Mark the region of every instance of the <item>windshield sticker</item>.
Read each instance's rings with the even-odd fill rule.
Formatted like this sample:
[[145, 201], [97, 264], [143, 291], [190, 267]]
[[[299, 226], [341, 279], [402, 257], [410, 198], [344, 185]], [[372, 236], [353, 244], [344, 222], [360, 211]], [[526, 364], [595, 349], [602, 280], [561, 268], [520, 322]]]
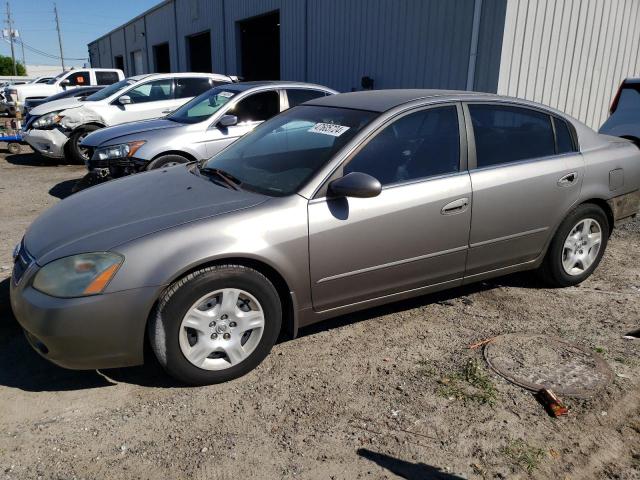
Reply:
[[234, 96], [234, 94], [233, 92], [223, 91], [222, 92], [218, 92], [217, 95], [218, 96], [226, 98], [230, 98]]
[[343, 126], [335, 124], [323, 123], [317, 123], [307, 131], [311, 132], [338, 137], [351, 128], [347, 126]]

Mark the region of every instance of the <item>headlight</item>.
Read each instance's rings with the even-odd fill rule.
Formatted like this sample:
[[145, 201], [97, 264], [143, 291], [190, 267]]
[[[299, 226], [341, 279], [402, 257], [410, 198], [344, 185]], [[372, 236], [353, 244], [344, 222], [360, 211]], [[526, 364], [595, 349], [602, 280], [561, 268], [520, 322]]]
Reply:
[[43, 293], [57, 297], [78, 297], [97, 294], [101, 293], [115, 274], [125, 259], [119, 254], [105, 252], [103, 253], [89, 253], [72, 256], [53, 261], [39, 270], [34, 279], [33, 287]]
[[42, 129], [51, 128], [60, 122], [64, 117], [60, 115], [60, 111], [56, 112], [52, 112], [44, 115], [32, 122], [31, 127], [37, 129]]
[[6, 91], [7, 95], [17, 95], [17, 90], [15, 89], [7, 89]]
[[103, 160], [132, 157], [139, 148], [147, 142], [145, 141], [135, 141], [127, 143], [104, 147], [96, 150], [93, 155], [92, 159], [97, 160]]

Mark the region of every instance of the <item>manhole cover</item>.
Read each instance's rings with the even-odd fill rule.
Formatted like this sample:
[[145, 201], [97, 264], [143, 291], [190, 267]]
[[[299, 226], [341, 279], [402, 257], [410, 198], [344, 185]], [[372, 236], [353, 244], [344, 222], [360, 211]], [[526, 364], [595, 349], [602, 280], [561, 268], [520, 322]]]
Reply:
[[485, 347], [484, 355], [490, 367], [500, 375], [513, 383], [530, 390], [537, 391], [543, 388], [548, 388], [560, 395], [583, 397], [591, 396], [610, 382], [612, 378], [612, 372], [609, 366], [601, 356], [585, 349], [557, 338], [543, 335], [508, 334], [496, 338]]

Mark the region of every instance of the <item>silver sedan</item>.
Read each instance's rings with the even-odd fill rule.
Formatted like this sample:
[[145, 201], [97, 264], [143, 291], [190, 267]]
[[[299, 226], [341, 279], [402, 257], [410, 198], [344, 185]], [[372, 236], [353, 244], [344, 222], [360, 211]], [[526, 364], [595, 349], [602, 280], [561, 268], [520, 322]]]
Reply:
[[81, 144], [93, 153], [87, 165], [90, 171], [97, 169], [109, 169], [111, 177], [117, 178], [132, 173], [210, 158], [234, 141], [251, 131], [259, 124], [285, 110], [309, 100], [337, 93], [336, 91], [323, 86], [301, 82], [264, 81], [222, 85], [196, 97], [164, 118], [128, 123], [99, 130], [86, 137]]
[[208, 161], [160, 169], [107, 183], [67, 198], [43, 214], [31, 226], [16, 251], [11, 288], [11, 304], [33, 347], [48, 359], [64, 367], [83, 369], [142, 364], [145, 334], [162, 366], [174, 377], [194, 385], [221, 382], [243, 375], [264, 360], [283, 329], [295, 337], [297, 329], [336, 315], [523, 270], [536, 270], [551, 286], [574, 286], [589, 277], [602, 259], [611, 231], [619, 223], [638, 214], [640, 203], [640, 150], [628, 140], [600, 135], [565, 114], [533, 103], [486, 94], [420, 90], [355, 92], [318, 98], [273, 117]]

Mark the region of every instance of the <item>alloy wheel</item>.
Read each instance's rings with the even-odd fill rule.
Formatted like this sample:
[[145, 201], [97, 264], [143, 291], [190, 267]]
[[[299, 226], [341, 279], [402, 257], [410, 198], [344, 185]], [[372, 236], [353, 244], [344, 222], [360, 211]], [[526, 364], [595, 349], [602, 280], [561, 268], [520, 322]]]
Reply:
[[602, 228], [596, 219], [586, 218], [579, 221], [571, 230], [564, 243], [562, 254], [562, 263], [564, 271], [569, 275], [574, 276], [581, 275], [591, 267], [597, 258], [602, 244]]

